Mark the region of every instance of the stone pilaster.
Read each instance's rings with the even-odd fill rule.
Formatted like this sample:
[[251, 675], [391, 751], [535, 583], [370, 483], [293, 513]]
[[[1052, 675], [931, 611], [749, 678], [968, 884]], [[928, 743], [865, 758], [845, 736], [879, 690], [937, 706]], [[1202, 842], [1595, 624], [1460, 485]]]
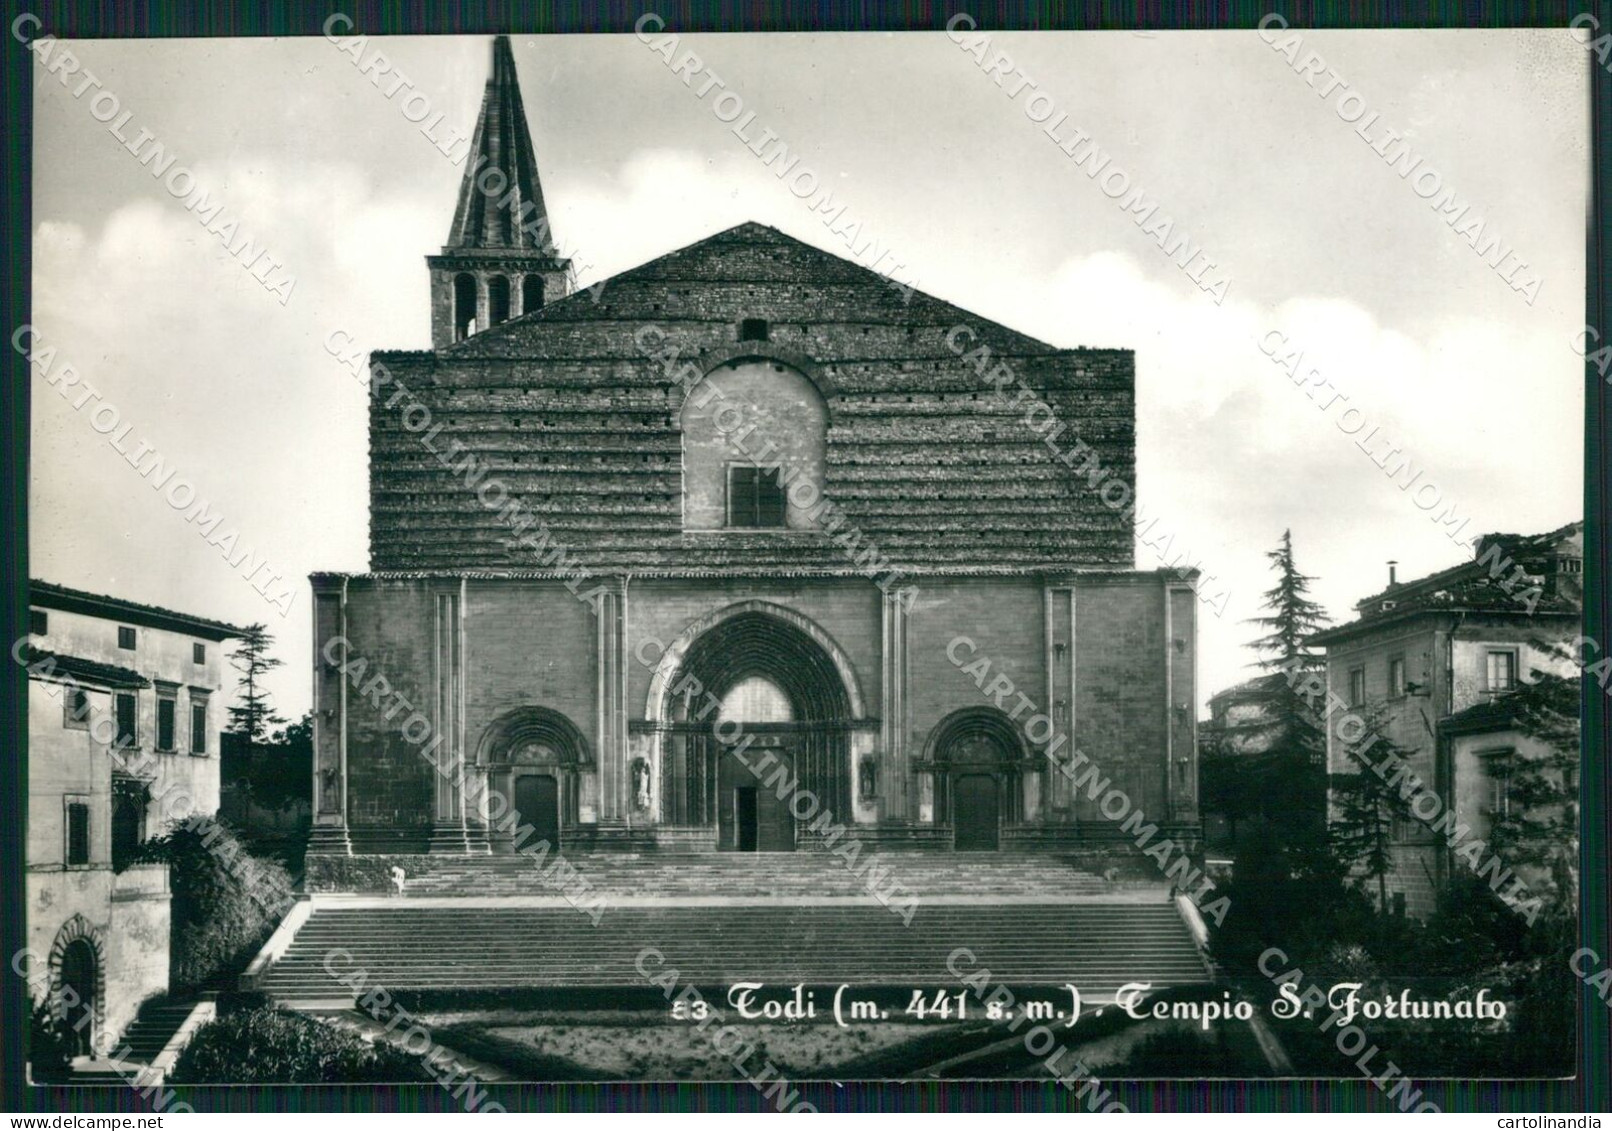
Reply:
[[[879, 789], [884, 800], [884, 812], [889, 817], [906, 820], [916, 816], [913, 795], [915, 791], [909, 749], [910, 720], [907, 701], [908, 657], [907, 608], [900, 591], [884, 593], [882, 612], [882, 650], [880, 755]], [[853, 766], [853, 788], [858, 780]]]
[[1167, 582], [1164, 587], [1165, 615], [1165, 667], [1167, 739], [1165, 780], [1169, 819], [1175, 821], [1196, 822], [1198, 818], [1198, 774], [1196, 728], [1196, 632], [1197, 594], [1191, 587], [1183, 582]]
[[433, 738], [438, 742], [430, 759], [437, 768], [433, 774], [433, 815], [429, 850], [433, 853], [461, 854], [469, 851], [465, 810], [463, 701], [464, 697], [464, 583], [462, 579], [452, 588], [434, 593], [433, 676]]
[[[596, 735], [597, 821], [607, 823], [625, 821], [631, 806], [628, 752], [627, 663], [627, 626], [628, 606], [625, 580], [618, 579], [597, 597], [595, 662], [596, 678]], [[583, 824], [588, 822], [584, 810], [580, 815]], [[585, 805], [589, 799], [585, 791], [582, 801]]]
[[341, 666], [347, 661], [346, 628], [346, 578], [315, 575], [311, 580], [313, 593], [313, 783], [314, 816], [308, 847], [309, 853], [350, 855], [352, 851], [347, 829], [346, 732], [346, 704], [347, 682]]
[[[1037, 749], [1044, 763], [1042, 779], [1045, 785], [1040, 798], [1041, 804], [1056, 812], [1067, 812], [1071, 807], [1073, 796], [1070, 780], [1051, 761], [1067, 762], [1076, 747], [1076, 592], [1073, 584], [1053, 584], [1044, 589], [1044, 662], [1045, 668], [1044, 711], [1052, 720], [1054, 737], [1048, 745], [1056, 745], [1052, 759], [1046, 758], [1045, 747]], [[1058, 743], [1058, 736], [1064, 736], [1064, 741]]]

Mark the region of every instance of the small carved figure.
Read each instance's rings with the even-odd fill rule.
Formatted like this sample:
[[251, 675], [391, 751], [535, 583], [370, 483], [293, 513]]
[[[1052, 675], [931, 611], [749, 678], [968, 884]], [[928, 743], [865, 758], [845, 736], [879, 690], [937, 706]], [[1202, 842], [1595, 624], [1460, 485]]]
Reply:
[[866, 801], [872, 800], [876, 797], [877, 789], [877, 778], [875, 761], [871, 758], [863, 758], [859, 766], [859, 792], [862, 799]]
[[400, 896], [404, 894], [404, 890], [406, 882], [406, 874], [404, 869], [399, 866], [393, 866], [390, 870], [391, 881], [396, 889], [396, 894]]
[[647, 811], [650, 806], [650, 773], [648, 764], [644, 759], [640, 758], [634, 760], [631, 767], [633, 800], [634, 808], [639, 811]]

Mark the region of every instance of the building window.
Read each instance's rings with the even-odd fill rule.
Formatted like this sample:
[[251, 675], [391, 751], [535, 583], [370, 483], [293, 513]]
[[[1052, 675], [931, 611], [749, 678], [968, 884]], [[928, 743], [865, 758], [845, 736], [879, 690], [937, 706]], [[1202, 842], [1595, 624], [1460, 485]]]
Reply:
[[1490, 650], [1487, 655], [1487, 689], [1496, 692], [1504, 692], [1514, 690], [1516, 683], [1517, 653], [1513, 650]]
[[193, 643], [193, 663], [197, 665], [202, 665], [206, 663], [206, 646], [202, 643]]
[[454, 341], [463, 340], [476, 332], [477, 302], [477, 287], [475, 278], [471, 274], [461, 273], [454, 278]]
[[545, 285], [543, 277], [537, 274], [529, 274], [524, 277], [522, 284], [522, 306], [523, 314], [528, 314], [541, 310], [545, 301]]
[[126, 626], [118, 626], [118, 648], [125, 650], [134, 650], [136, 646], [136, 629]]
[[755, 318], [742, 319], [739, 328], [739, 342], [766, 342], [769, 338], [769, 324], [767, 320]]
[[508, 320], [510, 311], [510, 285], [508, 279], [501, 275], [494, 275], [488, 279], [489, 327], [497, 326]]
[[76, 801], [69, 801], [66, 807], [66, 863], [70, 866], [80, 866], [90, 864], [90, 809], [87, 803]]
[[751, 466], [734, 465], [729, 467], [728, 502], [728, 525], [732, 527], [751, 528], [776, 528], [785, 526], [785, 492], [777, 471]]
[[1364, 667], [1350, 669], [1349, 676], [1349, 706], [1358, 707], [1364, 705], [1366, 697], [1366, 675]]
[[1406, 693], [1405, 668], [1405, 662], [1403, 656], [1389, 659], [1388, 672], [1389, 695], [1396, 698], [1404, 697]]
[[176, 699], [170, 694], [159, 694], [157, 701], [157, 726], [156, 749], [160, 751], [174, 751], [175, 745]]
[[45, 635], [48, 630], [48, 617], [46, 611], [30, 609], [29, 614], [29, 632], [33, 635]]
[[1502, 819], [1508, 816], [1510, 811], [1511, 780], [1509, 772], [1499, 764], [1491, 763], [1489, 769], [1487, 811], [1491, 819]]
[[138, 746], [137, 721], [137, 698], [134, 692], [120, 692], [115, 694], [116, 735], [115, 744], [121, 748]]
[[190, 753], [203, 756], [208, 752], [207, 735], [207, 698], [192, 695], [190, 708], [191, 716]]
[[1561, 569], [1563, 573], [1576, 574], [1582, 572], [1582, 562], [1581, 558], [1565, 557], [1561, 559]]
[[71, 685], [66, 688], [63, 698], [64, 706], [64, 726], [73, 729], [87, 729], [90, 717], [90, 704], [88, 694], [83, 688]]

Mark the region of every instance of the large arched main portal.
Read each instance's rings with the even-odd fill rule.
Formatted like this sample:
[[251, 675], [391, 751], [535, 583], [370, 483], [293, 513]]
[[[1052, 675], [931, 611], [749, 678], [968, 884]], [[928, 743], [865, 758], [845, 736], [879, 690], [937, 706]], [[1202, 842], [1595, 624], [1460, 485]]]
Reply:
[[789, 802], [800, 793], [809, 793], [818, 804], [798, 803], [797, 811], [830, 812], [839, 823], [849, 823], [851, 799], [850, 728], [861, 704], [847, 662], [822, 632], [797, 615], [755, 603], [717, 616], [677, 651], [669, 649], [651, 694], [650, 714], [660, 728], [659, 793], [662, 824], [715, 830], [719, 850], [786, 850], [795, 847], [796, 829]]

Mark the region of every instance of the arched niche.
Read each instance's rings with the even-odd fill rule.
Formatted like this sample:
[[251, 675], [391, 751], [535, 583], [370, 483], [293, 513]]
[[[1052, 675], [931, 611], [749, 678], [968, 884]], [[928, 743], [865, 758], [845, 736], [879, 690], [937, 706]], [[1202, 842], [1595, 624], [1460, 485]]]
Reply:
[[762, 479], [774, 477], [783, 490], [782, 529], [801, 530], [813, 528], [811, 513], [820, 507], [825, 475], [829, 406], [815, 383], [796, 367], [766, 356], [733, 359], [711, 370], [687, 395], [679, 412], [683, 473], [683, 525], [686, 530], [754, 529], [771, 527], [746, 503], [752, 490], [753, 472], [760, 470]]

